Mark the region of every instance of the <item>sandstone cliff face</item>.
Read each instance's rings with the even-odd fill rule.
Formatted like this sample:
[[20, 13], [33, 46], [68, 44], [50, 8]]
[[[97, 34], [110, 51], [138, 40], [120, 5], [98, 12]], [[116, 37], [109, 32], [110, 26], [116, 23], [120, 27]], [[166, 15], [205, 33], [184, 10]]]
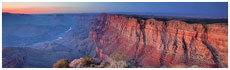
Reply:
[[121, 52], [126, 55], [131, 59], [135, 59], [140, 65], [147, 67], [160, 67], [164, 66], [171, 67], [191, 67], [195, 66], [202, 67], [228, 67], [228, 27], [225, 23], [205, 24], [195, 23], [191, 24], [181, 21], [177, 20], [163, 21], [159, 21], [155, 19], [141, 19], [137, 18], [118, 15], [114, 15], [102, 14], [97, 20], [94, 24], [90, 32], [90, 36], [97, 44], [96, 51], [97, 57], [104, 59], [109, 59], [109, 55], [117, 51]]

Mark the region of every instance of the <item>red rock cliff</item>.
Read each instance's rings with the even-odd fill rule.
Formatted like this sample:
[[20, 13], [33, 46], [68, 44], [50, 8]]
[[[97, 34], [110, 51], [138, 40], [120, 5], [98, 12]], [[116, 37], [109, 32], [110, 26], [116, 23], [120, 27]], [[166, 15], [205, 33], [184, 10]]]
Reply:
[[189, 24], [185, 22], [177, 20], [164, 21], [160, 21], [153, 19], [138, 19], [138, 18], [115, 15], [102, 14], [97, 20], [94, 24], [90, 33], [90, 37], [93, 38], [94, 42], [98, 43], [97, 46], [97, 50], [101, 50], [97, 52], [97, 56], [104, 59], [109, 57], [108, 56], [114, 52], [119, 51], [128, 56], [129, 58], [134, 59], [141, 65], [148, 67], [159, 67], [163, 66], [172, 67], [190, 67], [194, 66], [205, 67], [228, 67], [228, 27], [226, 23], [206, 24]]

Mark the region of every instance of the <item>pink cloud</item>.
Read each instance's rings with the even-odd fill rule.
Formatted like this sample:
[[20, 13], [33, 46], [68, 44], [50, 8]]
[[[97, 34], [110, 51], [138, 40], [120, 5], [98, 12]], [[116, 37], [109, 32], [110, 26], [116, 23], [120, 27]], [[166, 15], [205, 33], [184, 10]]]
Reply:
[[70, 11], [63, 8], [12, 8], [10, 9], [5, 9], [1, 10], [4, 12], [15, 13], [19, 13], [30, 14], [34, 14], [47, 13], [57, 13], [62, 12], [66, 12]]

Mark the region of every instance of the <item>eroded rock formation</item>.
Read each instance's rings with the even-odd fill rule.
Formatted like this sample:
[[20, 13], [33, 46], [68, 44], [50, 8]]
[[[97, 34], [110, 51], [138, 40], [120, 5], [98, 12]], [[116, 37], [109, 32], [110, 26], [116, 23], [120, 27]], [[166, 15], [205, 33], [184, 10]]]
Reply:
[[97, 20], [94, 24], [92, 28], [90, 33], [90, 37], [97, 43], [97, 57], [101, 58], [105, 60], [110, 58], [108, 56], [115, 52], [119, 51], [126, 55], [131, 59], [135, 60], [141, 65], [148, 67], [160, 67], [164, 66], [171, 67], [212, 67], [228, 67], [228, 27], [226, 23], [214, 23], [210, 24], [194, 23], [188, 23], [180, 20], [176, 20], [162, 21], [151, 18], [146, 19], [135, 17], [116, 15], [102, 14]]

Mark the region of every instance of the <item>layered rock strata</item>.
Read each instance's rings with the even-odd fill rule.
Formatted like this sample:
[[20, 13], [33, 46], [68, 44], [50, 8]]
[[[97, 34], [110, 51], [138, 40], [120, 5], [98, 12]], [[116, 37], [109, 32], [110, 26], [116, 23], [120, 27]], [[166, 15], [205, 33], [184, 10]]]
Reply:
[[114, 52], [121, 52], [128, 57], [137, 61], [141, 65], [148, 67], [160, 67], [164, 66], [171, 67], [226, 67], [228, 66], [228, 25], [225, 23], [214, 23], [210, 24], [194, 23], [189, 23], [179, 20], [160, 21], [153, 18], [144, 19], [142, 18], [133, 17], [120, 15], [116, 15], [102, 14], [96, 21], [93, 26], [90, 32], [90, 36], [97, 44], [96, 50], [97, 52], [97, 57], [105, 60], [108, 59], [110, 55]]

